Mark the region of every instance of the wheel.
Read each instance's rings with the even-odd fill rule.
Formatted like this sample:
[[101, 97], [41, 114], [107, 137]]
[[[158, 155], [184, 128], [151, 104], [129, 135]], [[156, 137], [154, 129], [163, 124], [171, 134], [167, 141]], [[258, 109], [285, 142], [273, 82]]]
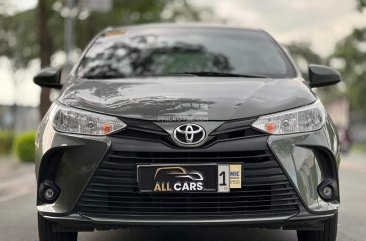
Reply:
[[38, 213], [38, 225], [39, 237], [39, 241], [77, 241], [77, 232], [53, 232], [52, 229], [52, 223], [49, 221], [45, 219], [40, 215]]
[[297, 231], [298, 241], [336, 241], [337, 234], [338, 218], [338, 214], [336, 214], [336, 215], [324, 222], [324, 230], [320, 231]]

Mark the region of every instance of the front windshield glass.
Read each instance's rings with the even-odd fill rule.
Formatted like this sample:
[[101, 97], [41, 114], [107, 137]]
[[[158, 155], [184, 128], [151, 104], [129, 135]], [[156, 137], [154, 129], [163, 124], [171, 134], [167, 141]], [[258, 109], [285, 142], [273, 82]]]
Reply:
[[248, 30], [217, 28], [181, 28], [164, 28], [112, 30], [103, 34], [97, 38], [81, 61], [76, 72], [76, 77], [94, 79], [158, 76], [206, 72], [265, 76], [275, 78], [290, 78], [296, 76], [296, 72], [281, 48], [264, 32], [253, 30]]

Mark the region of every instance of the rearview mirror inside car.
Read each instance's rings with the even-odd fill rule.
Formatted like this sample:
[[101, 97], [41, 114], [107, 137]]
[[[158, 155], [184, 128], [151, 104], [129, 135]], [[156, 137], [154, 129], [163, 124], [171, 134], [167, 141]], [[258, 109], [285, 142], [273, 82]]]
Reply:
[[61, 68], [59, 67], [49, 67], [42, 69], [33, 79], [34, 83], [42, 87], [57, 89], [61, 89], [62, 88], [61, 79]]
[[315, 65], [311, 64], [310, 66], [309, 64], [309, 73], [310, 87], [317, 87], [328, 86], [336, 84], [341, 81], [341, 77], [339, 72], [336, 70], [329, 67], [319, 65]]

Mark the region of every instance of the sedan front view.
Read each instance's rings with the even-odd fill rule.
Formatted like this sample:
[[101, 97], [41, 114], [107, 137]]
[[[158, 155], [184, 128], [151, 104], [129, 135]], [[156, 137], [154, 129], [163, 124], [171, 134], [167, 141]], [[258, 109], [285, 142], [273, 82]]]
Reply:
[[37, 209], [40, 241], [76, 241], [78, 232], [124, 228], [216, 226], [258, 227], [297, 230], [298, 241], [335, 241], [337, 232], [337, 215], [340, 202], [338, 172], [340, 160], [337, 130], [312, 88], [337, 84], [340, 80], [340, 73], [326, 66], [309, 65], [309, 79], [305, 80], [291, 59], [273, 38], [262, 30], [196, 25], [153, 24], [106, 29], [91, 42], [69, 75], [65, 84], [61, 84], [61, 68], [52, 67], [42, 70], [33, 81], [43, 87], [62, 89], [41, 123], [36, 140]]

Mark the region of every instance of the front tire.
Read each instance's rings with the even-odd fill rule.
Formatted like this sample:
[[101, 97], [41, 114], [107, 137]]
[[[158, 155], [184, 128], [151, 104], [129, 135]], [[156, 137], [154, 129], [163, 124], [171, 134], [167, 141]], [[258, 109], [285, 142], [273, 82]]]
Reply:
[[45, 219], [39, 214], [38, 215], [38, 227], [39, 237], [39, 241], [77, 241], [77, 232], [53, 232], [52, 229], [52, 223], [49, 221]]
[[320, 231], [297, 231], [298, 241], [336, 241], [337, 236], [338, 218], [338, 213], [331, 218], [325, 221], [324, 224], [324, 230]]

